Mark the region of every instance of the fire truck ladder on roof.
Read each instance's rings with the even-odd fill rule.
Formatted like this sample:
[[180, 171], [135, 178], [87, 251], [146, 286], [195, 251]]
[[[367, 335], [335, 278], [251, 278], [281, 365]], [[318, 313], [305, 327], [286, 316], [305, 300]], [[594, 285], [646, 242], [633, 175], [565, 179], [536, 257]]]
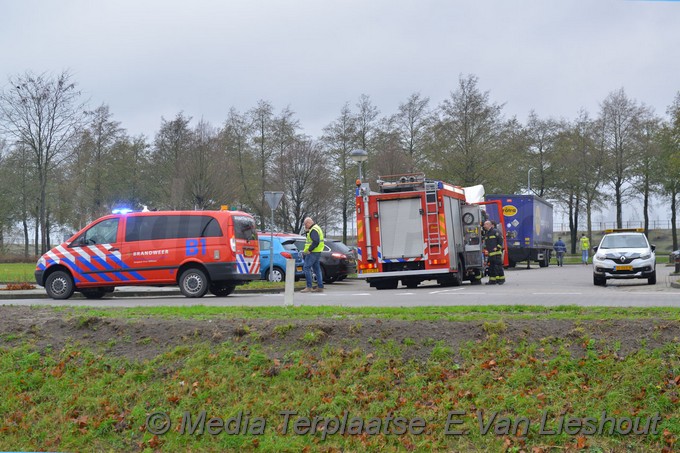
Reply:
[[437, 190], [438, 186], [437, 182], [432, 182], [426, 181], [424, 185], [425, 186], [426, 200], [426, 215], [427, 239], [430, 249], [435, 248], [439, 249], [442, 241], [439, 224], [439, 207], [437, 199]]

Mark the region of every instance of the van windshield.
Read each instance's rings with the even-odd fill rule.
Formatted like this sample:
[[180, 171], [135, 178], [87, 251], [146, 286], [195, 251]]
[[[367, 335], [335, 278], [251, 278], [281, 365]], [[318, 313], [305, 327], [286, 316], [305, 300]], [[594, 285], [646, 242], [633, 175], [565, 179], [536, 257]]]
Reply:
[[242, 239], [249, 240], [257, 239], [257, 228], [254, 219], [250, 217], [244, 216], [233, 216], [234, 230], [235, 237], [238, 239]]

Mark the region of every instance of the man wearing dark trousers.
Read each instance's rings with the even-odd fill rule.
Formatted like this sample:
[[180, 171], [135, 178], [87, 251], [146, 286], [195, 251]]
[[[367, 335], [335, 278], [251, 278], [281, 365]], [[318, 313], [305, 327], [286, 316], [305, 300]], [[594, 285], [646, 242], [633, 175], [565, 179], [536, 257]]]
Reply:
[[503, 238], [497, 229], [493, 227], [492, 222], [488, 220], [484, 222], [483, 227], [485, 231], [484, 239], [485, 249], [488, 255], [489, 269], [489, 281], [485, 284], [489, 285], [498, 284], [505, 284], [505, 279], [502, 259], [503, 245]]
[[[305, 274], [306, 286], [301, 292], [324, 292], [322, 270], [321, 272], [320, 259], [321, 253], [324, 249], [324, 237], [322, 229], [318, 225], [314, 223], [313, 219], [308, 217], [304, 219], [304, 224], [306, 231], [306, 243], [303, 251], [304, 259], [304, 264], [303, 269]], [[318, 287], [312, 288], [313, 277], [315, 273]]]

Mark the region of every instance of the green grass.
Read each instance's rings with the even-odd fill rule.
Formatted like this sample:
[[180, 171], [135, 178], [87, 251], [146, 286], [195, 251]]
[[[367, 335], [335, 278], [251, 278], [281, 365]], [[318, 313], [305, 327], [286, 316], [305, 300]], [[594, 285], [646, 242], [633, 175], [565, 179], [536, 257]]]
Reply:
[[[478, 321], [488, 323], [485, 328], [491, 333], [503, 332], [504, 321], [520, 319], [564, 319], [569, 320], [628, 319], [643, 319], [680, 320], [680, 307], [622, 307], [618, 308], [606, 307], [588, 307], [569, 305], [551, 307], [523, 305], [508, 305], [506, 306], [465, 306], [379, 307], [300, 306], [296, 307], [272, 306], [251, 307], [245, 306], [226, 306], [222, 307], [200, 306], [182, 306], [114, 308], [68, 307], [54, 307], [55, 310], [68, 312], [72, 316], [87, 318], [96, 317], [144, 318], [149, 317], [199, 319], [247, 319], [251, 318], [270, 319], [340, 319], [359, 320], [369, 318], [425, 321], [431, 320], [454, 321]], [[361, 332], [361, 322], [351, 328]]]
[[36, 268], [35, 262], [31, 263], [0, 263], [0, 283], [20, 283], [25, 282], [34, 283], [35, 279], [34, 272]]
[[[262, 451], [333, 451], [492, 451], [572, 450], [583, 444], [593, 451], [658, 451], [680, 433], [680, 411], [676, 387], [668, 382], [680, 373], [680, 346], [676, 343], [660, 350], [639, 352], [622, 359], [606, 351], [598, 351], [594, 342], [584, 342], [582, 357], [572, 357], [562, 343], [512, 345], [491, 336], [483, 342], [469, 343], [456, 352], [437, 344], [429, 363], [404, 362], [397, 344], [370, 354], [326, 348], [320, 360], [307, 354], [304, 347], [282, 359], [269, 359], [258, 347], [226, 343], [176, 348], [149, 362], [135, 363], [72, 347], [52, 352], [38, 352], [26, 346], [0, 349], [0, 387], [4, 389], [0, 409], [3, 416], [0, 450], [101, 451], [233, 451], [258, 449]], [[644, 421], [660, 413], [656, 432], [645, 435], [597, 434], [588, 437], [557, 432], [559, 416], [601, 418], [604, 411], [610, 417], [641, 417]], [[425, 429], [369, 435], [333, 433], [333, 428], [346, 413], [367, 431], [370, 418], [402, 417], [408, 421], [424, 420]], [[477, 417], [488, 423], [496, 412], [497, 421], [527, 419], [527, 435], [520, 435], [498, 422], [485, 434]], [[149, 415], [159, 412], [167, 414], [172, 425], [168, 433], [153, 435], [146, 426]], [[241, 429], [240, 434], [208, 433], [221, 420]], [[316, 431], [307, 428], [303, 420], [297, 435], [293, 431], [297, 420], [320, 418]], [[197, 420], [203, 410], [206, 414], [204, 434], [189, 434]], [[461, 430], [464, 435], [447, 434], [447, 419], [461, 422], [448, 425], [448, 431]], [[545, 429], [555, 434], [540, 434], [541, 418], [546, 418]], [[292, 413], [285, 433], [285, 413]], [[184, 435], [180, 430], [184, 418]]]

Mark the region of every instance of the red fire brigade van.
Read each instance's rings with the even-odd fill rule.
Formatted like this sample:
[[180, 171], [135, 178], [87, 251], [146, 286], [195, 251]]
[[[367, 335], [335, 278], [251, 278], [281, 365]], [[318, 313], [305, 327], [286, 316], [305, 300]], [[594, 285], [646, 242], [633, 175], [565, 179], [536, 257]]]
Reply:
[[77, 290], [90, 299], [97, 299], [114, 290], [116, 286], [140, 285], [153, 286], [177, 285], [186, 297], [202, 297], [208, 291], [217, 296], [226, 296], [232, 293], [237, 285], [260, 278], [259, 248], [255, 221], [251, 215], [244, 212], [223, 210], [219, 211], [166, 211], [134, 212], [108, 215], [93, 222], [60, 245], [47, 252], [39, 259], [35, 273], [37, 284], [45, 287], [47, 294], [54, 299], [67, 299]]

